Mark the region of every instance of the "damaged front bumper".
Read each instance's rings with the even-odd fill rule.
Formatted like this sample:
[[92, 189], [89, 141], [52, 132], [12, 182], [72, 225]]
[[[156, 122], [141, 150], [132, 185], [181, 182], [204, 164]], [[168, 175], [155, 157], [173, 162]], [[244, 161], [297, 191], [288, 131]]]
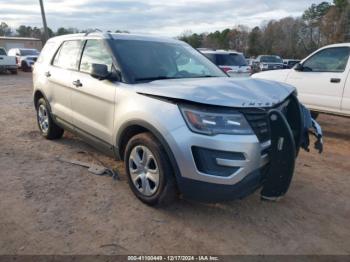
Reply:
[[[248, 136], [244, 137], [233, 137], [229, 139], [224, 136], [212, 138], [194, 135], [188, 140], [182, 141], [182, 153], [174, 149], [175, 156], [180, 156], [180, 169], [182, 176], [177, 178], [178, 186], [184, 197], [202, 201], [221, 201], [242, 198], [261, 188], [261, 198], [272, 200], [280, 198], [287, 192], [294, 173], [295, 161], [300, 148], [309, 151], [309, 134], [312, 133], [316, 137], [315, 148], [321, 153], [323, 148], [322, 133], [321, 129], [317, 122], [311, 118], [310, 112], [300, 104], [295, 96], [291, 96], [285, 102], [271, 109], [261, 111], [255, 109], [242, 111], [251, 125], [256, 135], [254, 139]], [[178, 136], [187, 137], [180, 129]], [[187, 151], [185, 144], [190, 145]], [[195, 168], [190, 167], [195, 163]]]

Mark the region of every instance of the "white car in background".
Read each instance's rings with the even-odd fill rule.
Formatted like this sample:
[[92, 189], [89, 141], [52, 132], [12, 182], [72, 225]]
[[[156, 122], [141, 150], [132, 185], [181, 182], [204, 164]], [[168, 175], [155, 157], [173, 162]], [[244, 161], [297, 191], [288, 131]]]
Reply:
[[211, 50], [205, 50], [207, 51], [202, 51], [200, 52], [204, 55], [215, 64], [231, 77], [249, 77], [251, 74], [251, 68], [248, 64], [244, 56], [240, 53], [235, 51]]
[[15, 57], [8, 56], [6, 51], [4, 48], [0, 47], [0, 72], [10, 71], [12, 75], [13, 74], [17, 74], [17, 68], [16, 64]]
[[314, 52], [291, 69], [283, 70], [268, 71], [255, 74], [252, 76], [255, 78], [274, 80], [292, 85], [297, 88], [299, 100], [313, 111], [315, 118], [319, 112], [327, 113], [346, 116], [350, 116], [350, 64], [349, 60], [350, 50], [350, 43], [343, 43], [326, 46]]
[[37, 59], [40, 53], [37, 49], [17, 48], [13, 48], [8, 51], [10, 56], [15, 56], [16, 58], [17, 67], [20, 68], [24, 71], [31, 71], [33, 66]]

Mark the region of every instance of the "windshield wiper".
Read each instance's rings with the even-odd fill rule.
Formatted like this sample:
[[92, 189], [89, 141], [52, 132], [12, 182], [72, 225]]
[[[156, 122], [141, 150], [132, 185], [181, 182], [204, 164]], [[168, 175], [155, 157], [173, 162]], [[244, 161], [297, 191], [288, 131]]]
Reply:
[[177, 77], [160, 76], [159, 76], [155, 77], [151, 77], [139, 78], [135, 78], [135, 81], [151, 81], [160, 80], [173, 79], [177, 79]]

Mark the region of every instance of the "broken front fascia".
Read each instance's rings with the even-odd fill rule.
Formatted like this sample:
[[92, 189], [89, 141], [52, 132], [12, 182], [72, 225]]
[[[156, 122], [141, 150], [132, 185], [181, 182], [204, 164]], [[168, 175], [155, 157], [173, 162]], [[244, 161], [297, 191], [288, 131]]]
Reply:
[[304, 150], [309, 151], [309, 133], [312, 133], [316, 137], [315, 148], [321, 153], [323, 149], [322, 131], [320, 125], [313, 119], [311, 117], [310, 111], [307, 109], [294, 97], [293, 101], [299, 104], [297, 112], [293, 112], [293, 114], [300, 113], [299, 117], [295, 118], [301, 120], [302, 124], [301, 137], [300, 143], [298, 146], [298, 141], [295, 141], [295, 137], [285, 116], [281, 111], [274, 109], [269, 111], [268, 116], [270, 125], [271, 135], [270, 165], [264, 181], [261, 193], [261, 198], [265, 200], [276, 200], [283, 196], [288, 190], [294, 173], [295, 161], [298, 149], [300, 145]]

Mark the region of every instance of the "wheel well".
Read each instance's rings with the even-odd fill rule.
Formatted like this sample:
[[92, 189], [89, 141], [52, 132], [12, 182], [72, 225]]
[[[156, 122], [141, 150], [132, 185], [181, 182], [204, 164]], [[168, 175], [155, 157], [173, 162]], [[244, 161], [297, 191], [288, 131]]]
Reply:
[[141, 133], [148, 132], [152, 133], [151, 131], [146, 128], [139, 125], [132, 125], [123, 130], [123, 131], [118, 142], [119, 149], [119, 153], [121, 160], [124, 160], [124, 154], [128, 141], [134, 136]]
[[23, 60], [22, 62], [21, 60], [21, 66], [27, 66], [27, 62]]
[[35, 109], [37, 107], [37, 103], [40, 98], [44, 98], [44, 95], [40, 92], [42, 91], [36, 91], [34, 95], [34, 103]]

